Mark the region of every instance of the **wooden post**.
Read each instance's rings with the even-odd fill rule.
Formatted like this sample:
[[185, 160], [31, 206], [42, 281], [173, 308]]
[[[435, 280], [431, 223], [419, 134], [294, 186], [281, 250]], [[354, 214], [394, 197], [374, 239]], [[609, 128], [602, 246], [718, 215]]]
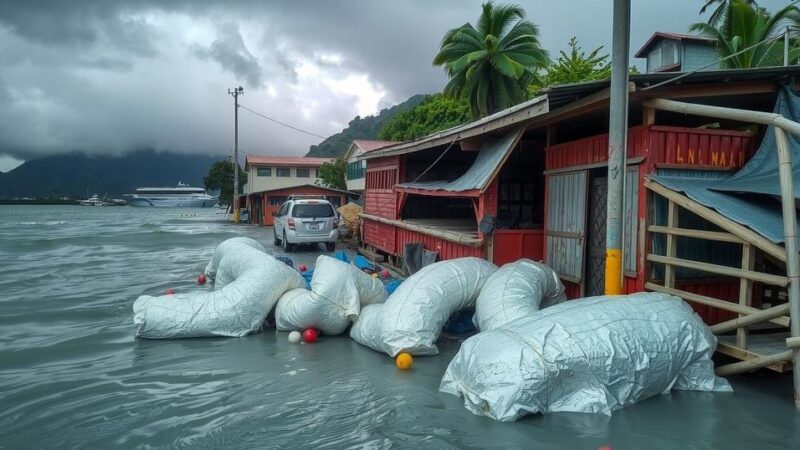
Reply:
[[[739, 293], [739, 304], [745, 306], [751, 306], [752, 298], [752, 288], [753, 282], [746, 278], [740, 278]], [[747, 243], [742, 245], [742, 255], [741, 268], [744, 270], [752, 271], [754, 267], [754, 250], [751, 244]], [[747, 349], [747, 343], [749, 331], [749, 326], [737, 328], [736, 345], [743, 349]]]
[[[668, 200], [668, 210], [667, 227], [672, 228], [678, 228], [678, 216], [679, 212], [676, 204], [672, 200]], [[677, 255], [677, 237], [670, 233], [667, 234], [666, 251], [666, 256], [669, 258], [675, 258]], [[664, 286], [668, 288], [675, 288], [675, 268], [669, 263], [665, 263], [665, 269]]]
[[647, 107], [643, 107], [642, 111], [643, 117], [642, 124], [646, 126], [655, 124], [656, 109]]

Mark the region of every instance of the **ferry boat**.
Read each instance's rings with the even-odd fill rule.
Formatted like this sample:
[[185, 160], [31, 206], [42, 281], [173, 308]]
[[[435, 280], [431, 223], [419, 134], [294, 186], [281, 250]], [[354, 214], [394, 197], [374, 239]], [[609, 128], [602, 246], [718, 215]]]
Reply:
[[94, 194], [89, 198], [84, 200], [80, 200], [79, 203], [82, 206], [111, 206], [97, 195], [99, 194]]
[[136, 207], [213, 207], [217, 202], [219, 198], [208, 195], [204, 189], [197, 187], [193, 187], [179, 182], [176, 187], [143, 187], [137, 188], [135, 194], [131, 194], [128, 200], [128, 205]]

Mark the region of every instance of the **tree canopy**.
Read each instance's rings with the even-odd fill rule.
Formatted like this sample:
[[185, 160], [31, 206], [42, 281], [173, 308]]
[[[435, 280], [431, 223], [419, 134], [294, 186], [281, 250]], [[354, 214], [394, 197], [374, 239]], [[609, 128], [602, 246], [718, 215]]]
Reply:
[[[233, 197], [234, 172], [232, 160], [229, 157], [228, 159], [214, 162], [208, 171], [208, 175], [203, 178], [204, 185], [207, 190], [214, 190], [218, 189], [220, 191], [219, 204], [230, 205]], [[239, 168], [239, 188], [241, 194], [242, 188], [247, 182], [247, 174]]]
[[424, 101], [413, 109], [401, 112], [397, 114], [385, 124], [378, 134], [379, 139], [385, 140], [404, 141], [412, 140], [425, 136], [434, 132], [460, 125], [470, 120], [469, 102], [462, 98], [448, 98], [441, 94], [427, 95]]
[[[788, 23], [798, 21], [800, 12], [793, 2], [773, 14], [749, 0], [729, 0], [721, 3], [713, 14], [718, 15], [716, 19], [691, 25], [690, 30], [717, 41], [716, 48], [720, 58], [726, 58], [721, 62], [723, 68], [750, 68], [783, 65], [783, 39], [769, 39], [779, 37], [781, 32]], [[791, 53], [795, 59], [798, 52], [795, 48]]]
[[345, 174], [346, 176], [347, 163], [343, 156], [341, 156], [332, 162], [324, 162], [320, 168], [319, 184], [326, 187], [344, 190], [346, 189]]
[[579, 45], [576, 37], [572, 37], [569, 42], [569, 53], [561, 50], [557, 60], [551, 61], [537, 77], [536, 81], [532, 83], [529, 89], [533, 93], [544, 87], [604, 79], [609, 78], [611, 73], [610, 58], [609, 54], [600, 54], [603, 47], [599, 47], [586, 54]]
[[535, 73], [547, 63], [547, 52], [540, 47], [538, 27], [525, 19], [525, 11], [517, 5], [496, 5], [488, 1], [482, 5], [482, 11], [476, 27], [469, 23], [447, 31], [441, 42], [440, 50], [433, 60], [434, 66], [442, 66], [450, 79], [444, 90], [444, 94], [452, 98], [467, 98], [472, 118], [476, 119], [512, 106], [526, 99], [528, 85], [533, 81]]

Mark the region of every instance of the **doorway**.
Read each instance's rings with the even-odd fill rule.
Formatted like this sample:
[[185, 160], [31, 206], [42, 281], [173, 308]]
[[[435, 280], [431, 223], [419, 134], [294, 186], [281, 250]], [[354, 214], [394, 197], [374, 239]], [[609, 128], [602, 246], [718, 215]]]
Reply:
[[592, 177], [590, 183], [587, 231], [587, 264], [585, 269], [586, 285], [586, 296], [592, 296], [603, 295], [605, 284], [606, 221], [607, 217], [607, 202], [608, 186], [607, 177]]

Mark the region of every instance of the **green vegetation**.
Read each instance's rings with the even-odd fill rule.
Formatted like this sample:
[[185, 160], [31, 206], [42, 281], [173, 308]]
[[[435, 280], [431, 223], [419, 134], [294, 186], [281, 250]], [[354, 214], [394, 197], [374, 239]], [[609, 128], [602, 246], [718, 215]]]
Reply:
[[424, 101], [413, 109], [400, 112], [387, 122], [378, 134], [378, 138], [383, 140], [406, 141], [413, 140], [432, 133], [466, 123], [470, 120], [470, 112], [468, 102], [462, 98], [448, 98], [441, 94], [426, 96]]
[[547, 64], [547, 52], [540, 47], [538, 27], [525, 19], [525, 11], [517, 5], [495, 5], [491, 2], [482, 4], [482, 12], [476, 27], [468, 23], [448, 31], [443, 38], [439, 52], [432, 61], [435, 66], [443, 66], [450, 79], [443, 92], [449, 98], [467, 98], [472, 118], [476, 119], [512, 106], [526, 99], [528, 86], [534, 79], [536, 72]]
[[[206, 189], [211, 190], [220, 190], [219, 203], [225, 205], [230, 205], [233, 196], [234, 170], [231, 158], [214, 162], [209, 169], [207, 176], [203, 178], [203, 182]], [[242, 193], [242, 188], [247, 182], [247, 174], [239, 168], [239, 192]]]
[[383, 109], [377, 116], [369, 116], [363, 117], [357, 116], [349, 122], [348, 127], [342, 130], [342, 132], [332, 135], [323, 141], [318, 145], [312, 145], [309, 152], [304, 156], [313, 157], [337, 157], [344, 154], [354, 139], [377, 139], [379, 131], [389, 120], [397, 114], [403, 111], [409, 110], [420, 104], [425, 99], [425, 95], [414, 95], [404, 102], [389, 108]]
[[320, 168], [320, 184], [327, 187], [344, 190], [346, 189], [345, 177], [347, 168], [347, 163], [343, 156], [339, 156], [334, 162], [324, 162]]
[[[777, 39], [758, 45], [757, 44], [765, 39], [778, 36], [789, 22], [797, 22], [800, 17], [800, 11], [793, 3], [772, 14], [752, 1], [744, 0], [721, 1], [708, 23], [696, 23], [691, 26], [689, 30], [717, 40], [717, 51], [720, 58], [731, 57], [722, 62], [723, 68], [749, 68], [779, 66], [783, 64], [783, 39]], [[796, 45], [790, 52], [790, 57], [795, 60], [800, 54]], [[731, 56], [752, 46], [756, 46], [736, 56]]]
[[[719, 24], [730, 3], [730, 0], [702, 0], [704, 4], [700, 11], [701, 15], [706, 13], [709, 8], [714, 7], [713, 11], [709, 17], [708, 24], [715, 26]], [[745, 0], [746, 3], [757, 6], [757, 3], [753, 0]]]

